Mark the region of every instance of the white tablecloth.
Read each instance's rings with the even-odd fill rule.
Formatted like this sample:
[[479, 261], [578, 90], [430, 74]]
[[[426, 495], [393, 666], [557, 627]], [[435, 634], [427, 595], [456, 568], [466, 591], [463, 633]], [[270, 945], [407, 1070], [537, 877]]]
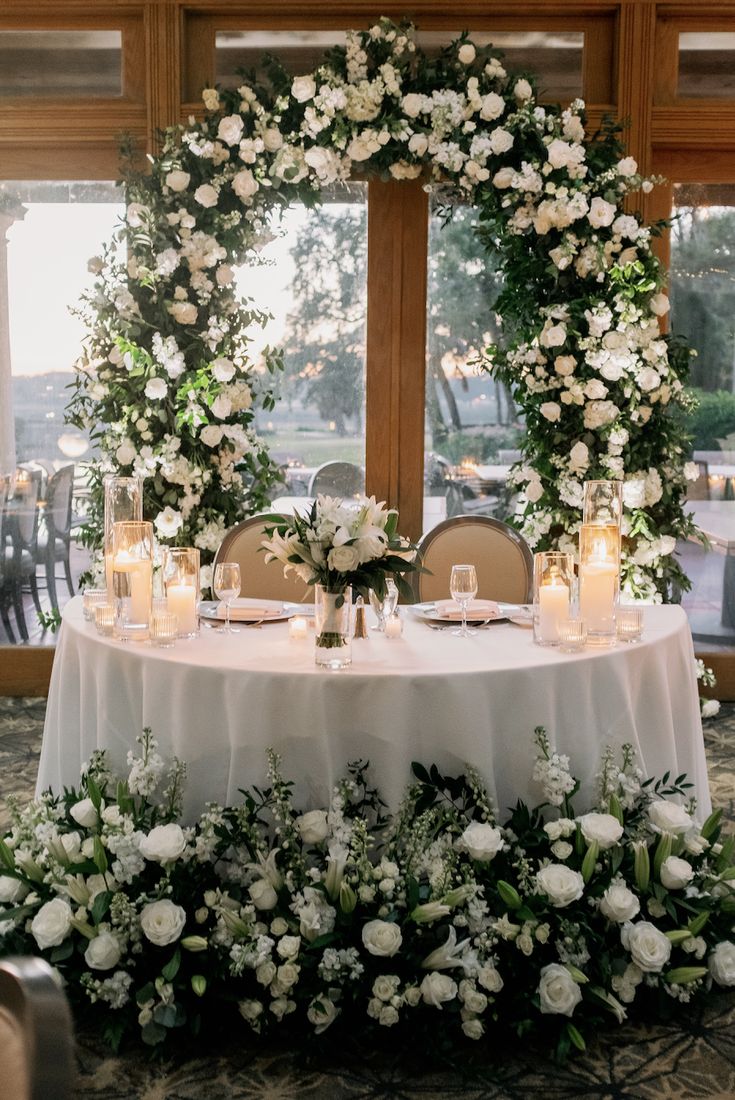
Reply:
[[207, 800], [237, 802], [238, 788], [265, 780], [265, 750], [270, 746], [283, 753], [285, 773], [296, 780], [301, 799], [321, 806], [349, 760], [368, 759], [385, 798], [395, 808], [410, 777], [410, 762], [435, 763], [446, 774], [458, 774], [468, 761], [481, 771], [502, 812], [520, 797], [538, 802], [540, 793], [531, 780], [534, 727], [545, 725], [553, 744], [571, 756], [574, 771], [590, 794], [603, 746], [632, 742], [648, 775], [687, 773], [695, 784], [701, 813], [709, 813], [710, 805], [691, 639], [685, 615], [679, 607], [646, 607], [643, 642], [569, 655], [534, 645], [530, 629], [506, 623], [493, 624], [468, 640], [430, 629], [404, 609], [405, 637], [392, 641], [372, 630], [368, 639], [354, 641], [352, 669], [340, 673], [316, 671], [312, 640], [290, 641], [286, 624], [273, 623], [229, 637], [213, 628], [168, 650], [101, 638], [82, 617], [80, 597], [66, 605], [52, 673], [39, 775], [39, 789], [73, 784], [94, 748], [106, 748], [115, 767], [124, 768], [126, 754], [143, 727], [150, 725], [164, 756], [177, 755], [189, 765], [186, 812], [191, 818]]

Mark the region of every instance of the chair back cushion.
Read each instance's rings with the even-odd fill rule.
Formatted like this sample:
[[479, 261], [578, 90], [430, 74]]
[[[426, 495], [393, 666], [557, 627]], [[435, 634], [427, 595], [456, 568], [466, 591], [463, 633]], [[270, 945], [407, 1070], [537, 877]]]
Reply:
[[16, 1100], [31, 1100], [29, 1064], [29, 1050], [23, 1031], [21, 1020], [0, 1003], [0, 1079], [1, 1083], [0, 1094]]
[[50, 532], [53, 528], [54, 535], [61, 536], [68, 534], [71, 526], [72, 500], [75, 466], [71, 464], [62, 468], [49, 479], [47, 491], [46, 506], [46, 519]]
[[42, 958], [30, 957], [10, 957], [0, 960], [0, 1096], [22, 1100], [71, 1100], [75, 1076], [73, 1031], [71, 1017], [64, 993], [56, 983], [52, 969]]
[[430, 573], [417, 574], [415, 587], [418, 601], [449, 599], [451, 565], [463, 563], [474, 564], [477, 572], [479, 598], [525, 604], [531, 598], [533, 563], [531, 551], [523, 538], [506, 524], [488, 517], [472, 516], [459, 516], [441, 523], [425, 536], [420, 545], [424, 566]]
[[246, 597], [281, 600], [293, 602], [313, 602], [313, 587], [308, 585], [292, 572], [284, 576], [282, 565], [278, 562], [267, 563], [265, 552], [261, 547], [266, 536], [265, 531], [266, 524], [261, 516], [254, 516], [242, 522], [227, 533], [215, 557], [215, 562], [238, 562], [241, 570], [241, 596]]

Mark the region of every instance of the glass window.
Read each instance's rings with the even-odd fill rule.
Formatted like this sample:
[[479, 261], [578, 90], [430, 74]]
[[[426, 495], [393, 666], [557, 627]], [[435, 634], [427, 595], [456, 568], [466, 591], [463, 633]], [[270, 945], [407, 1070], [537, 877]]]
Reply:
[[470, 207], [455, 207], [447, 224], [436, 198], [430, 208], [427, 309], [427, 360], [424, 482], [424, 531], [447, 517], [471, 513], [504, 517], [507, 508], [506, 483], [509, 466], [517, 459], [523, 429], [511, 393], [475, 364], [481, 350], [497, 339], [499, 332], [493, 304], [500, 290], [500, 280], [492, 261], [474, 232], [477, 217]]
[[115, 97], [122, 95], [122, 35], [120, 30], [101, 31], [59, 31], [55, 30], [29, 31], [1, 30], [0, 35], [0, 98], [77, 97]]
[[[69, 312], [78, 304], [81, 292], [92, 284], [87, 263], [111, 237], [124, 209], [121, 190], [109, 182], [17, 182], [0, 184], [0, 209], [4, 231], [0, 233], [0, 333], [9, 331], [9, 365], [0, 347], [0, 371], [10, 370], [11, 407], [10, 424], [14, 423], [16, 456], [19, 466], [13, 498], [3, 513], [3, 537], [11, 544], [18, 538], [34, 560], [42, 611], [48, 615], [52, 605], [43, 555], [46, 499], [55, 472], [74, 464], [72, 518], [75, 525], [84, 514], [86, 495], [85, 465], [95, 457], [86, 435], [63, 421], [72, 373], [86, 331], [81, 321]], [[30, 641], [48, 644], [54, 637], [42, 630], [26, 573], [22, 578], [24, 618]], [[88, 554], [72, 538], [69, 559], [73, 584], [88, 565]], [[70, 596], [64, 579], [56, 583], [56, 596], [60, 607]], [[21, 637], [20, 627], [11, 613], [16, 641]], [[64, 574], [64, 565], [59, 560], [56, 570], [60, 579]], [[7, 297], [5, 293], [3, 269], [7, 269]], [[0, 644], [7, 641], [0, 625]]]
[[324, 53], [332, 46], [344, 45], [345, 33], [339, 30], [249, 30], [245, 31], [220, 31], [216, 33], [215, 43], [216, 55], [216, 82], [225, 86], [238, 86], [240, 71], [255, 72], [257, 79], [261, 79], [265, 76], [264, 57], [269, 54], [277, 57], [289, 72], [295, 75], [311, 71], [323, 60]]
[[675, 217], [671, 234], [670, 289], [673, 333], [685, 336], [697, 354], [691, 370], [691, 391], [698, 404], [688, 417], [694, 457], [701, 475], [691, 484], [689, 506], [699, 527], [710, 537], [709, 550], [693, 542], [678, 547], [684, 570], [692, 580], [692, 589], [682, 600], [689, 615], [695, 640], [708, 645], [735, 646], [735, 246], [735, 187], [681, 186], [675, 188]]
[[735, 95], [735, 32], [681, 32], [679, 36], [679, 59], [678, 96], [688, 98], [705, 98], [732, 99]]
[[239, 269], [237, 284], [239, 292], [272, 317], [250, 347], [251, 356], [255, 361], [266, 345], [284, 349], [284, 372], [276, 376], [277, 402], [271, 411], [258, 411], [257, 426], [273, 454], [283, 465], [285, 482], [278, 495], [301, 498], [319, 492], [350, 496], [364, 491], [365, 440], [365, 336], [367, 244], [367, 185], [354, 183], [331, 190], [322, 206], [313, 210], [295, 204], [282, 213], [276, 237], [261, 250], [261, 265]]

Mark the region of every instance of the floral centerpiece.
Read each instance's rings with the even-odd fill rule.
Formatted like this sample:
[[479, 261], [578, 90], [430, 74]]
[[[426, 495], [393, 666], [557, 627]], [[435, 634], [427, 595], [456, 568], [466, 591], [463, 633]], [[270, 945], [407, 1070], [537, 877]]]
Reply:
[[401, 595], [410, 602], [414, 596], [405, 575], [419, 570], [416, 546], [397, 534], [398, 513], [373, 497], [365, 497], [345, 500], [319, 495], [307, 513], [290, 517], [271, 516], [272, 526], [265, 528], [268, 538], [264, 543], [268, 560], [282, 562], [285, 574], [292, 570], [308, 584], [315, 586], [315, 604], [317, 620], [317, 662], [336, 667], [334, 654], [324, 656], [324, 662], [320, 661], [319, 652], [348, 647], [349, 629], [349, 607], [353, 593], [368, 598], [371, 590], [381, 599], [385, 598], [388, 578], [393, 578]]
[[578, 814], [571, 804], [579, 785], [543, 730], [537, 729], [535, 775], [543, 802], [534, 810], [520, 802], [505, 823], [499, 822], [481, 779], [472, 769], [455, 779], [415, 763], [415, 780], [396, 813], [389, 816], [362, 763], [353, 765], [334, 791], [329, 808], [298, 809], [276, 753], [269, 753], [270, 786], [245, 792], [242, 806], [208, 806], [194, 826], [181, 823], [182, 764], [165, 765], [148, 731], [124, 781], [112, 775], [103, 754], [94, 754], [77, 790], [45, 795], [21, 810], [12, 806], [12, 828], [0, 845], [0, 951], [40, 954], [56, 967], [76, 1008], [105, 1005], [92, 1016], [113, 1044], [137, 1028], [144, 1042], [156, 1046], [184, 1028], [197, 1035], [206, 1026], [241, 1025], [261, 1035], [289, 1026], [318, 1036], [330, 1027], [417, 1030], [446, 1044], [464, 1038], [495, 1045], [508, 1035], [542, 1031], [561, 1056], [585, 1045], [584, 1035], [641, 1007], [687, 1002], [716, 986], [735, 986], [733, 838], [723, 839], [719, 811], [700, 824], [684, 777], [644, 780], [627, 745], [619, 762], [605, 752], [592, 809]]

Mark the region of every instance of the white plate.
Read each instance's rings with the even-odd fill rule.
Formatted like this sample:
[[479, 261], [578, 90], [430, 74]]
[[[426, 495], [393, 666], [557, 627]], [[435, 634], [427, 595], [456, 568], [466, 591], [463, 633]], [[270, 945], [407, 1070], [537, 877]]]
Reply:
[[[233, 615], [231, 622], [253, 623], [257, 622], [265, 624], [271, 622], [283, 622], [301, 611], [301, 605], [279, 601], [259, 599], [247, 600], [248, 612], [247, 617], [240, 614], [237, 618]], [[217, 601], [202, 601], [199, 605], [198, 613], [201, 618], [214, 622], [224, 623], [224, 618], [219, 615], [218, 610], [221, 604]], [[272, 613], [274, 608], [281, 608], [280, 612], [275, 614]]]
[[523, 627], [533, 627], [533, 604], [528, 605], [519, 605], [509, 608], [508, 618], [510, 622]]
[[[419, 618], [432, 621], [447, 623], [461, 623], [461, 620], [454, 617], [447, 617], [438, 611], [435, 601], [409, 605], [410, 612]], [[469, 611], [467, 618], [468, 623], [487, 622], [498, 622], [505, 621], [508, 617], [506, 609], [509, 605], [499, 604], [500, 615], [489, 620], [487, 615], [477, 611]]]

